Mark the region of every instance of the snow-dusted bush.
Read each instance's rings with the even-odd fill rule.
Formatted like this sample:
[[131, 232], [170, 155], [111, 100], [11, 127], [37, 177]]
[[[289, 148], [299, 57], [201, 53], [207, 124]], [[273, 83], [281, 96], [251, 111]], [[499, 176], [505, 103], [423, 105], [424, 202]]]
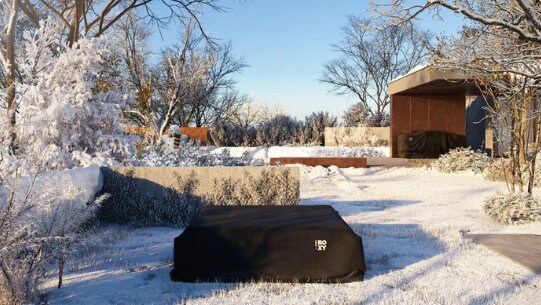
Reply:
[[[122, 109], [126, 104], [129, 94], [115, 90], [97, 90], [96, 82], [102, 69], [101, 58], [108, 51], [104, 39], [81, 39], [72, 47], [67, 46], [61, 39], [60, 29], [53, 20], [42, 22], [40, 27], [34, 31], [27, 31], [23, 33], [24, 57], [19, 66], [22, 82], [17, 84], [17, 118], [16, 127], [18, 156], [24, 155], [24, 169], [39, 166], [45, 169], [60, 169], [92, 163], [108, 165], [119, 164], [131, 153], [132, 142], [123, 136], [123, 129], [121, 125]], [[6, 122], [0, 122], [2, 131], [6, 129]]]
[[530, 195], [522, 193], [508, 193], [506, 194], [497, 194], [485, 199], [484, 210], [492, 219], [500, 223], [516, 225], [534, 222], [541, 222], [541, 207], [537, 199]]
[[269, 169], [262, 172], [261, 176], [255, 177], [246, 172], [246, 179], [242, 181], [236, 181], [232, 179], [225, 179], [215, 180], [212, 192], [206, 199], [209, 204], [216, 205], [298, 205], [300, 200], [299, 187], [299, 181], [292, 176], [289, 170], [279, 171]]
[[140, 190], [137, 186], [133, 170], [128, 169], [125, 173], [112, 172], [107, 172], [105, 178], [106, 182], [102, 191], [109, 196], [103, 201], [98, 211], [98, 218], [103, 221], [111, 223], [126, 224], [138, 226], [181, 226], [186, 225], [205, 203], [203, 199], [194, 195], [193, 192], [199, 182], [193, 174], [187, 177], [181, 177], [177, 176], [176, 182], [169, 188], [165, 187], [161, 187], [161, 193], [156, 193], [150, 194]]
[[4, 291], [3, 296], [13, 303], [25, 301], [30, 301], [38, 295], [40, 285], [45, 279], [46, 273], [53, 262], [58, 261], [61, 271], [66, 253], [72, 247], [77, 235], [86, 223], [94, 217], [96, 204], [87, 202], [88, 196], [67, 176], [59, 179], [47, 174], [37, 176], [27, 177], [4, 183], [0, 189], [0, 286]]
[[180, 167], [195, 166], [264, 166], [264, 160], [252, 159], [248, 152], [244, 152], [241, 157], [235, 157], [231, 156], [229, 149], [223, 149], [220, 154], [211, 154], [212, 148], [207, 146], [203, 146], [198, 142], [190, 142], [182, 143], [176, 151], [168, 151], [162, 146], [158, 146], [152, 147], [142, 153], [142, 158], [133, 162], [139, 166], [176, 166]]
[[300, 144], [299, 137], [301, 134], [303, 129], [302, 122], [300, 122], [288, 115], [278, 115], [269, 120], [257, 125], [256, 146], [264, 146], [268, 147], [273, 146], [280, 146], [296, 144]]
[[324, 140], [325, 130], [326, 127], [333, 127], [337, 126], [337, 118], [333, 116], [327, 112], [314, 112], [305, 118], [304, 124], [302, 128], [301, 138], [300, 140], [301, 144], [324, 145], [325, 139]]
[[324, 112], [315, 112], [306, 117], [304, 121], [299, 121], [288, 115], [282, 114], [273, 117], [256, 125], [243, 126], [230, 123], [219, 122], [210, 129], [211, 140], [215, 146], [264, 146], [268, 147], [273, 146], [296, 145], [324, 145], [324, 133], [325, 127], [332, 127], [336, 126], [337, 121], [336, 117]]
[[431, 167], [441, 172], [452, 173], [461, 171], [472, 170], [476, 172], [480, 172], [488, 166], [490, 159], [487, 155], [482, 152], [472, 150], [468, 148], [457, 148], [451, 150], [446, 154], [440, 156], [438, 159], [431, 163]]
[[372, 114], [365, 106], [362, 102], [352, 105], [343, 113], [343, 121], [345, 127], [386, 127], [390, 125], [390, 115], [384, 112], [379, 112]]
[[334, 146], [343, 146], [347, 147], [364, 146], [377, 147], [386, 146], [390, 145], [387, 139], [383, 139], [378, 135], [379, 131], [377, 129], [381, 127], [339, 127], [337, 128], [328, 129], [326, 133], [328, 143]]
[[223, 122], [217, 122], [209, 131], [211, 140], [213, 145], [222, 147], [229, 146], [237, 147], [238, 146], [254, 146], [256, 142], [257, 130], [255, 126], [247, 126], [235, 125], [231, 123]]
[[489, 162], [488, 166], [484, 170], [484, 175], [485, 179], [492, 181], [511, 181], [512, 177], [512, 160], [508, 158], [495, 158]]
[[381, 150], [378, 150], [371, 147], [320, 147], [315, 150], [315, 156], [320, 157], [386, 157], [385, 153]]

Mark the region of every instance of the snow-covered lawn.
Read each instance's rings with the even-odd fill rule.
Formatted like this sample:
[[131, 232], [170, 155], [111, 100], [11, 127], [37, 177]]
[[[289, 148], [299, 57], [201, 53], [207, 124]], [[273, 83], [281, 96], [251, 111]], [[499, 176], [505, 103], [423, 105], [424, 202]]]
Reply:
[[365, 281], [345, 284], [296, 284], [262, 283], [229, 284], [217, 283], [174, 283], [169, 281], [171, 266], [173, 238], [181, 233], [182, 229], [107, 227], [72, 260], [65, 276], [65, 286], [61, 289], [54, 289], [56, 282], [53, 277], [47, 284], [49, 291], [48, 300], [50, 304], [324, 304], [538, 304], [541, 299], [541, 278], [507, 259], [469, 242], [463, 236], [466, 232], [473, 233], [499, 232], [541, 234], [541, 224], [510, 227], [494, 224], [482, 212], [482, 199], [497, 190], [505, 190], [505, 184], [485, 181], [481, 176], [469, 173], [457, 174], [443, 174], [417, 168], [326, 169], [302, 167], [301, 190], [302, 204], [331, 204], [363, 240], [368, 269]]

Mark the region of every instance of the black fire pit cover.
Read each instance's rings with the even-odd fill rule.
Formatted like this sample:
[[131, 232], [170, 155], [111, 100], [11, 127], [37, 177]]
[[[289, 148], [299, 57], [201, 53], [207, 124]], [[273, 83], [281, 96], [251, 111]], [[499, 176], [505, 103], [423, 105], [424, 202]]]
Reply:
[[362, 281], [366, 269], [363, 252], [362, 240], [351, 229], [331, 206], [231, 206], [225, 207], [212, 206], [203, 209], [179, 237], [174, 240], [174, 269], [170, 273], [172, 281], [222, 281], [227, 282], [250, 281], [313, 282], [322, 282], [326, 283]]

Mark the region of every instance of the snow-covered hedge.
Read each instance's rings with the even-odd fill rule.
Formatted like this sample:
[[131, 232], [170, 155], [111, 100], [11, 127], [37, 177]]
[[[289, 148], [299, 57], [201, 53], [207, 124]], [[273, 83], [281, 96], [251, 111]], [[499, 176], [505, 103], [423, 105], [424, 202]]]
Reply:
[[474, 151], [468, 148], [455, 148], [457, 149], [450, 150], [447, 154], [441, 155], [438, 159], [431, 163], [431, 167], [441, 172], [449, 173], [453, 173], [462, 171], [471, 170], [476, 172], [480, 172], [488, 166], [490, 159], [487, 155], [483, 153], [478, 151]]
[[534, 222], [541, 222], [541, 207], [537, 199], [530, 195], [522, 193], [514, 193], [500, 194], [502, 193], [491, 196], [485, 199], [484, 210], [492, 219], [499, 223], [516, 225]]

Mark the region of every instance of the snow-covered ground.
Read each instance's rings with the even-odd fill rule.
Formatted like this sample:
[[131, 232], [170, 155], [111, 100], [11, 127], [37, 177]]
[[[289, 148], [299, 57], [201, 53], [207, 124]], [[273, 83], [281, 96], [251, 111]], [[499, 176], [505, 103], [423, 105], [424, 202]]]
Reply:
[[330, 204], [363, 239], [367, 266], [366, 281], [344, 284], [304, 284], [258, 283], [227, 284], [219, 283], [176, 283], [168, 281], [171, 268], [173, 238], [181, 233], [183, 229], [109, 227], [104, 229], [81, 251], [70, 260], [63, 289], [56, 289], [54, 276], [47, 284], [49, 304], [329, 304], [538, 304], [541, 299], [541, 278], [507, 259], [467, 241], [462, 234], [494, 232], [541, 234], [541, 225], [505, 226], [494, 224], [482, 211], [482, 199], [495, 191], [506, 189], [503, 183], [485, 181], [481, 176], [470, 173], [456, 174], [443, 174], [417, 168], [330, 169], [302, 167], [301, 188], [302, 204]]

